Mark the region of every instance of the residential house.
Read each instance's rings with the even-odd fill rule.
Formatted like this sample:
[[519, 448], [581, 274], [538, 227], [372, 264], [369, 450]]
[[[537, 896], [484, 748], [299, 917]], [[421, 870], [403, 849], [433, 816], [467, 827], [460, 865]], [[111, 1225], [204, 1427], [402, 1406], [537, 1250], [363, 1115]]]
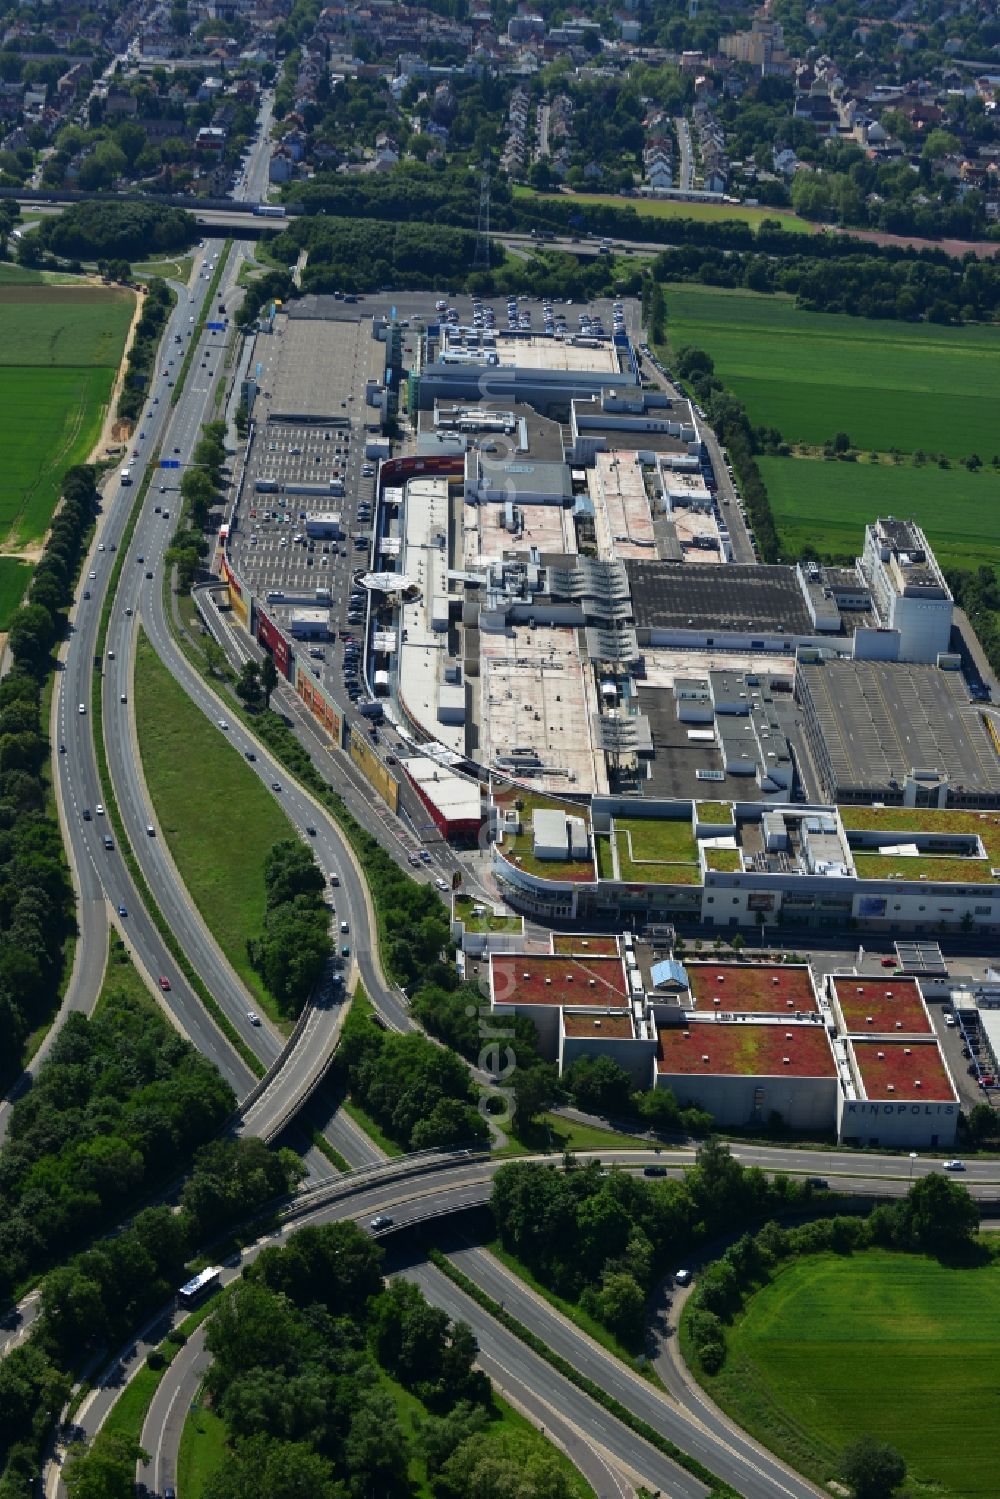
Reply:
[[275, 148], [271, 155], [268, 170], [269, 181], [273, 184], [281, 184], [290, 180], [294, 172], [294, 164], [290, 153], [280, 146]]

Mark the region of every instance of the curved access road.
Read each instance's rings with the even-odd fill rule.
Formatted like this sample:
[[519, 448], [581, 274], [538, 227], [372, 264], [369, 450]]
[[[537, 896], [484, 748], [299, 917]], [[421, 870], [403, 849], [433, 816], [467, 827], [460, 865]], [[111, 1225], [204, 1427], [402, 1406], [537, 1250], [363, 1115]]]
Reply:
[[[481, 1250], [469, 1248], [454, 1256], [464, 1272], [576, 1367], [746, 1495], [761, 1499], [778, 1494], [800, 1499], [816, 1494], [811, 1485], [785, 1469], [699, 1397], [690, 1401], [696, 1412], [685, 1411], [682, 1391], [669, 1401], [593, 1342]], [[244, 1255], [245, 1263], [264, 1245], [303, 1225], [351, 1217], [363, 1222], [376, 1213], [389, 1214], [394, 1221], [387, 1237], [420, 1223], [445, 1218], [489, 1202], [492, 1176], [504, 1162], [486, 1157], [428, 1152], [306, 1187], [284, 1213], [282, 1227]], [[509, 1372], [512, 1363], [520, 1381], [521, 1394], [511, 1385], [515, 1399], [530, 1389], [537, 1401], [551, 1401], [556, 1376], [548, 1365], [528, 1379], [527, 1351], [515, 1339], [517, 1359], [500, 1352], [507, 1334], [447, 1282], [430, 1297], [472, 1324], [487, 1355]], [[832, 1157], [838, 1171], [830, 1176], [831, 1189], [847, 1195], [899, 1197], [908, 1190], [911, 1166], [908, 1158], [859, 1154]], [[609, 1151], [582, 1153], [628, 1170], [661, 1165], [673, 1176], [693, 1164], [694, 1150]], [[811, 1176], [823, 1157], [814, 1151], [739, 1147], [733, 1151], [744, 1163]], [[124, 1372], [120, 1360], [82, 1408], [78, 1419], [89, 1437], [97, 1431], [119, 1395]], [[970, 1163], [967, 1184], [978, 1200], [996, 1201], [1000, 1183], [998, 1162]], [[168, 1431], [147, 1428], [142, 1444], [160, 1458], [160, 1481], [171, 1482], [176, 1451]], [[557, 1403], [562, 1415], [591, 1436], [606, 1416], [576, 1391], [572, 1399], [586, 1401], [585, 1406]], [[180, 1378], [184, 1365], [175, 1362], [149, 1415], [153, 1426], [171, 1403], [171, 1383]], [[154, 1322], [148, 1343], [139, 1342], [137, 1361], [167, 1332], [163, 1313]], [[918, 1160], [912, 1168], [915, 1175], [940, 1169], [939, 1163]], [[236, 1258], [223, 1269], [226, 1284], [240, 1272]], [[644, 1481], [664, 1489], [664, 1479], [646, 1471]], [[614, 1453], [614, 1445], [602, 1437], [600, 1446]], [[172, 1409], [188, 1403], [179, 1395]], [[441, 1279], [428, 1271], [429, 1284]], [[637, 1440], [628, 1432], [630, 1451]]]

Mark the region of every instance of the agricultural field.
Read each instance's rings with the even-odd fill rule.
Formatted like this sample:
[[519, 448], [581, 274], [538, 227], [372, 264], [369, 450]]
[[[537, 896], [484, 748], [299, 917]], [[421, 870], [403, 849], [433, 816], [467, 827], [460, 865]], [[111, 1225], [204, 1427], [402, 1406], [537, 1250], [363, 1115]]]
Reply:
[[734, 221], [748, 224], [756, 230], [762, 220], [778, 221], [787, 232], [807, 234], [815, 232], [815, 226], [786, 209], [663, 199], [649, 199], [603, 194], [578, 193], [560, 194], [542, 193], [527, 187], [517, 186], [514, 190], [515, 198], [558, 198], [562, 201], [578, 202], [583, 206], [602, 206], [633, 210], [639, 217], [685, 219], [705, 222]]
[[718, 374], [743, 401], [753, 424], [777, 427], [787, 442], [820, 445], [842, 430], [859, 449], [940, 452], [957, 459], [977, 452], [987, 463], [1000, 445], [1000, 327], [972, 326], [956, 328], [866, 320], [839, 314], [809, 313], [796, 309], [793, 298], [688, 285], [666, 286], [667, 326], [673, 350], [692, 343], [712, 354]]
[[822, 1485], [833, 1475], [838, 1454], [847, 1442], [867, 1432], [891, 1444], [905, 1456], [913, 1491], [965, 1499], [984, 1499], [997, 1493], [994, 1423], [982, 1415], [996, 1405], [996, 1362], [1000, 1347], [1000, 1265], [994, 1261], [976, 1268], [954, 1268], [921, 1256], [870, 1250], [851, 1256], [818, 1255], [794, 1260], [752, 1298], [727, 1335], [730, 1350], [722, 1372], [704, 1383], [725, 1410], [768, 1447]]
[[130, 293], [89, 286], [59, 286], [42, 283], [4, 280], [0, 282], [0, 311], [5, 335], [0, 343], [0, 402], [4, 411], [5, 486], [0, 501], [0, 543], [15, 549], [35, 543], [44, 535], [57, 499], [60, 475], [70, 466], [85, 459], [97, 442], [135, 304]]
[[877, 516], [891, 514], [916, 520], [925, 530], [942, 568], [976, 569], [981, 563], [1000, 565], [1000, 475], [985, 469], [971, 475], [962, 465], [943, 470], [932, 464], [917, 468], [907, 465], [830, 462], [806, 459], [759, 457], [758, 464], [767, 489], [784, 557], [791, 560], [809, 543], [820, 553], [853, 557], [860, 554], [865, 524]]
[[125, 290], [90, 286], [53, 286], [43, 285], [0, 287], [0, 312], [3, 322], [3, 338], [0, 342], [0, 366], [117, 366], [134, 307], [133, 296]]
[[67, 468], [87, 457], [98, 437], [116, 373], [113, 368], [0, 366], [0, 404], [4, 412], [5, 483], [0, 496], [0, 542], [9, 541], [16, 547], [38, 541], [45, 533], [57, 499], [60, 478]]
[[32, 567], [20, 558], [0, 556], [0, 631], [7, 630], [12, 615], [19, 607], [31, 576]]

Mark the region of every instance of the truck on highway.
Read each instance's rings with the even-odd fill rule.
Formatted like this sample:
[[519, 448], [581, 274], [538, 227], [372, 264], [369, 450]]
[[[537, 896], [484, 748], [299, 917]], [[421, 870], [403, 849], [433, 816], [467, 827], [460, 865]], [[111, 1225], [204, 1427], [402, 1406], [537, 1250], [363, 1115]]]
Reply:
[[130, 467], [124, 467], [120, 473], [120, 483], [125, 486], [132, 485], [132, 475]]

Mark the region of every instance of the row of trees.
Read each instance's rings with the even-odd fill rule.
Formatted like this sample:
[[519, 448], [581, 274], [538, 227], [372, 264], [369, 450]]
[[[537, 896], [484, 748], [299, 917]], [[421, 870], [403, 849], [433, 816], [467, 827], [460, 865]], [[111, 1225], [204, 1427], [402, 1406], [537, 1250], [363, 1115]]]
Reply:
[[989, 566], [981, 566], [975, 570], [952, 570], [947, 575], [947, 580], [957, 603], [964, 609], [994, 671], [1000, 671], [1000, 589], [994, 569]]
[[406, 1150], [485, 1143], [489, 1135], [486, 1122], [476, 1105], [476, 1090], [468, 1069], [458, 1056], [419, 1033], [401, 1034], [388, 1031], [368, 1020], [351, 1018], [344, 1029], [336, 1063], [337, 1075], [350, 1093], [386, 1134]]
[[740, 1312], [748, 1295], [768, 1282], [781, 1262], [793, 1256], [826, 1252], [846, 1254], [872, 1247], [936, 1255], [951, 1262], [968, 1260], [975, 1252], [973, 1240], [980, 1223], [979, 1207], [964, 1187], [936, 1171], [913, 1183], [903, 1201], [881, 1204], [865, 1217], [837, 1215], [786, 1228], [771, 1220], [756, 1232], [744, 1234], [704, 1271], [690, 1300], [688, 1329], [701, 1366], [708, 1375], [718, 1373], [726, 1358], [725, 1326]]
[[167, 553], [167, 564], [176, 568], [178, 591], [185, 592], [190, 590], [201, 563], [208, 554], [209, 544], [205, 534], [210, 522], [211, 510], [219, 501], [226, 456], [225, 440], [226, 422], [216, 420], [203, 424], [202, 435], [194, 449], [191, 465], [186, 468], [180, 482], [182, 510]]
[[118, 1220], [131, 1202], [174, 1174], [183, 1160], [218, 1129], [234, 1105], [234, 1095], [214, 1067], [170, 1026], [152, 1002], [112, 989], [92, 1019], [74, 1012], [66, 1020], [30, 1092], [12, 1110], [8, 1139], [0, 1151], [0, 1296], [7, 1298], [27, 1277], [57, 1262], [69, 1249]]
[[325, 880], [310, 849], [294, 839], [275, 843], [264, 862], [265, 906], [264, 930], [259, 938], [248, 943], [249, 955], [285, 1015], [297, 1015], [313, 991], [331, 957], [333, 944], [330, 934], [330, 910], [324, 900]]
[[597, 1161], [561, 1172], [550, 1166], [518, 1162], [502, 1167], [494, 1179], [492, 1209], [502, 1243], [548, 1286], [565, 1297], [578, 1301], [628, 1346], [642, 1348], [647, 1298], [656, 1280], [695, 1248], [738, 1223], [762, 1219], [808, 1198], [810, 1189], [779, 1175], [771, 1182], [759, 1168], [743, 1168], [725, 1145], [711, 1138], [699, 1150], [695, 1166], [680, 1180], [652, 1181], [619, 1171], [605, 1172]]
[[[292, 1151], [273, 1152], [258, 1140], [216, 1141], [200, 1150], [181, 1195], [179, 1212], [166, 1205], [143, 1209], [123, 1230], [50, 1272], [42, 1285], [42, 1313], [29, 1338], [0, 1361], [0, 1499], [12, 1499], [31, 1491], [44, 1444], [76, 1375], [91, 1359], [101, 1359], [135, 1332], [135, 1328], [171, 1298], [174, 1289], [188, 1277], [190, 1258], [200, 1244], [289, 1191], [301, 1174], [301, 1164]], [[117, 1461], [109, 1462], [105, 1486], [84, 1486], [85, 1466], [75, 1492], [112, 1497], [116, 1492], [130, 1493], [136, 1452], [123, 1443]], [[109, 1454], [98, 1450], [94, 1467], [103, 1470]], [[128, 1487], [116, 1488], [123, 1472], [128, 1475]]]
[[41, 717], [41, 686], [51, 666], [51, 651], [67, 628], [66, 612], [98, 501], [93, 468], [80, 465], [68, 471], [63, 481], [63, 499], [32, 577], [26, 603], [13, 614], [7, 639], [14, 666], [0, 686], [0, 924], [0, 1071], [8, 1083], [17, 1072], [26, 1034], [50, 1015], [56, 1003], [62, 971], [63, 946], [73, 922], [70, 880], [58, 824], [48, 809], [44, 777], [49, 748]]
[[[905, 255], [861, 246], [857, 242], [834, 237], [803, 239], [786, 236], [781, 252], [760, 242], [751, 248], [724, 249], [699, 245], [682, 246], [659, 252], [651, 268], [656, 281], [692, 281], [730, 288], [742, 287], [763, 293], [786, 293], [796, 297], [799, 306], [813, 311], [838, 312], [874, 319], [952, 323], [993, 320], [1000, 308], [1000, 264], [969, 255], [959, 261], [937, 252]], [[841, 255], [817, 254], [817, 248], [834, 239], [840, 244]]]
[[[224, 1420], [229, 1438], [228, 1459], [208, 1481], [205, 1499], [241, 1499], [264, 1493], [271, 1499], [364, 1499], [376, 1493], [389, 1499], [410, 1494], [413, 1461], [422, 1463], [435, 1499], [461, 1499], [473, 1492], [496, 1499], [570, 1499], [566, 1468], [531, 1445], [526, 1449], [499, 1430], [489, 1382], [474, 1366], [478, 1346], [468, 1326], [429, 1306], [418, 1289], [404, 1281], [382, 1282], [380, 1248], [350, 1222], [300, 1230], [283, 1249], [266, 1249], [216, 1310], [206, 1338], [213, 1360], [205, 1382], [214, 1409]], [[418, 1401], [416, 1419], [403, 1425], [390, 1380], [404, 1389], [410, 1408]]]
[[36, 233], [43, 247], [62, 257], [89, 259], [120, 257], [132, 260], [162, 252], [184, 250], [197, 240], [199, 232], [193, 215], [185, 210], [137, 200], [125, 201], [103, 199], [99, 202], [84, 202], [71, 205], [60, 214], [43, 219]]
[[[126, 372], [118, 402], [117, 415], [123, 419], [134, 421], [140, 416], [158, 356], [160, 341], [175, 299], [166, 282], [159, 278], [152, 278], [148, 284], [142, 314], [136, 326], [126, 365]], [[127, 279], [128, 269], [127, 262], [123, 262]]]

